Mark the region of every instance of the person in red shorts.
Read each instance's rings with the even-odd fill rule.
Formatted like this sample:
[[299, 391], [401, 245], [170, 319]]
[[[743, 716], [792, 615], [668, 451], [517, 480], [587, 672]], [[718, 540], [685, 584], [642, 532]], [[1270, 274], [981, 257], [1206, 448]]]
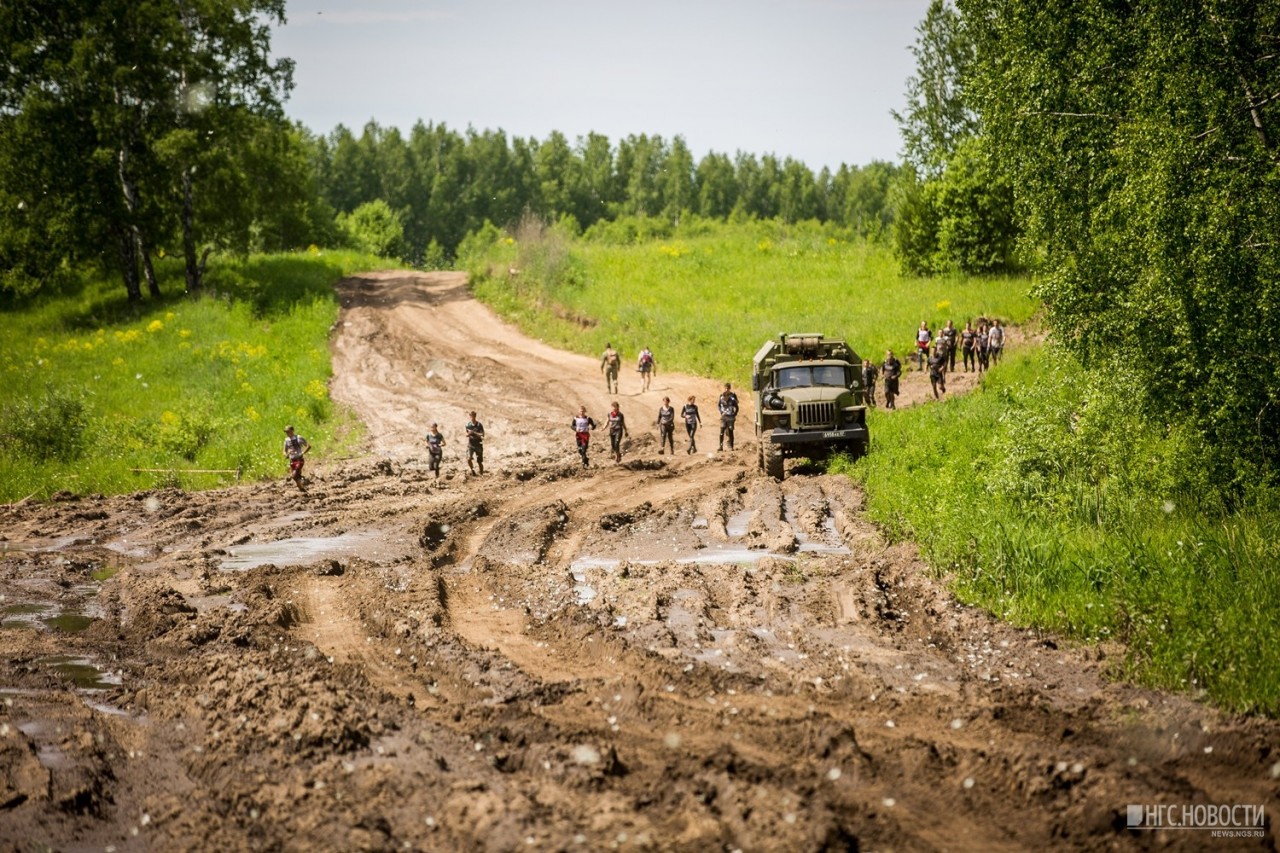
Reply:
[[283, 447], [283, 454], [289, 461], [290, 476], [299, 490], [305, 491], [303, 480], [303, 470], [305, 462], [305, 456], [312, 447], [304, 437], [296, 434], [293, 425], [287, 425], [284, 430], [286, 436]]

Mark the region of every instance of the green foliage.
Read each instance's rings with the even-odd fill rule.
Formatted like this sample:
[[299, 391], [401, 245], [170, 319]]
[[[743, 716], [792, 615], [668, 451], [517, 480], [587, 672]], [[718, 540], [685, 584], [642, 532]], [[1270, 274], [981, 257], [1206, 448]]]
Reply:
[[509, 138], [501, 131], [458, 133], [443, 125], [416, 123], [407, 140], [395, 129], [368, 123], [358, 137], [341, 125], [328, 136], [309, 140], [319, 188], [327, 205], [340, 214], [350, 214], [363, 204], [382, 199], [400, 217], [404, 227], [402, 257], [423, 265], [433, 241], [448, 261], [461, 253], [462, 240], [488, 221], [513, 231], [525, 215], [560, 224], [566, 234], [623, 222], [622, 232], [644, 222], [643, 240], [658, 227], [672, 228], [690, 218], [751, 220], [780, 218], [789, 224], [810, 219], [848, 225], [864, 236], [884, 233], [895, 214], [886, 197], [897, 167], [885, 162], [815, 174], [801, 162], [739, 153], [735, 158], [712, 152], [696, 163], [683, 138], [631, 134], [613, 146], [607, 137], [593, 133], [573, 144], [557, 131], [544, 140]]
[[[0, 501], [67, 490], [78, 492], [127, 492], [173, 480], [186, 487], [213, 486], [236, 475], [182, 474], [190, 468], [240, 470], [247, 478], [279, 474], [282, 424], [295, 422], [323, 456], [333, 452], [337, 436], [351, 433], [346, 417], [335, 412], [326, 387], [330, 372], [327, 336], [338, 310], [332, 284], [340, 276], [384, 262], [363, 254], [316, 252], [306, 254], [259, 256], [217, 264], [204, 297], [137, 306], [102, 278], [88, 277], [62, 294], [50, 292], [0, 314], [0, 443]], [[180, 265], [172, 262], [160, 268], [161, 275], [181, 275]], [[173, 474], [131, 473], [130, 468], [172, 469]]]
[[970, 274], [1000, 273], [1016, 270], [1014, 248], [1019, 233], [1014, 218], [1012, 186], [986, 137], [980, 134], [981, 124], [964, 86], [975, 59], [975, 47], [959, 14], [945, 0], [933, 0], [919, 30], [919, 37], [913, 51], [917, 60], [917, 75], [908, 80], [908, 108], [905, 114], [894, 113], [902, 131], [908, 168], [900, 175], [895, 191], [899, 204], [893, 239], [900, 260], [907, 271], [921, 275], [958, 271]]
[[81, 455], [87, 423], [83, 391], [74, 391], [48, 386], [42, 395], [18, 404], [8, 403], [0, 414], [0, 435], [12, 443], [15, 450], [39, 462], [73, 462]]
[[1011, 171], [1020, 212], [1033, 243], [1043, 251], [1045, 273], [1037, 284], [1056, 335], [1082, 362], [1101, 373], [1131, 373], [1134, 399], [1154, 423], [1189, 427], [1201, 435], [1215, 479], [1243, 494], [1257, 481], [1273, 481], [1280, 469], [1275, 449], [1280, 443], [1280, 364], [1272, 356], [1272, 338], [1280, 320], [1280, 222], [1275, 215], [1280, 186], [1275, 154], [1280, 69], [1272, 60], [1280, 3], [1160, 2], [1133, 4], [961, 0], [979, 51], [972, 87], [999, 158]]
[[380, 257], [397, 257], [402, 249], [404, 229], [400, 216], [383, 200], [379, 199], [359, 205], [351, 214], [338, 214], [337, 222], [351, 246], [364, 253]]
[[199, 288], [205, 248], [242, 249], [266, 229], [273, 232], [306, 216], [262, 215], [264, 209], [291, 212], [315, 199], [291, 192], [306, 185], [304, 162], [281, 147], [288, 139], [278, 104], [291, 85], [292, 62], [269, 57], [270, 22], [284, 20], [284, 0], [246, 0], [237, 3], [171, 4], [73, 0], [55, 5], [17, 0], [0, 6], [0, 43], [5, 45], [6, 63], [0, 75], [0, 242], [0, 283], [17, 293], [31, 292], [62, 262], [96, 258], [117, 266], [130, 299], [141, 300], [144, 274], [152, 297], [160, 296], [150, 265], [166, 246], [181, 245], [187, 290]]
[[1000, 273], [1015, 269], [1014, 249], [1018, 233], [1013, 217], [1013, 195], [1011, 183], [995, 163], [985, 137], [973, 137], [961, 142], [949, 160], [943, 176], [928, 185], [936, 188], [937, 230], [937, 267], [955, 269], [969, 274]]
[[1259, 491], [1247, 507], [1227, 515], [1220, 488], [1198, 462], [1208, 452], [1191, 430], [1167, 432], [1144, 418], [1123, 381], [1101, 387], [1067, 358], [1045, 349], [1010, 353], [1000, 367], [987, 374], [979, 392], [933, 405], [892, 413], [872, 412], [873, 452], [857, 463], [837, 465], [866, 485], [871, 515], [893, 536], [919, 541], [932, 564], [952, 575], [958, 595], [1016, 623], [1044, 627], [1089, 641], [1114, 638], [1126, 643], [1125, 674], [1147, 683], [1180, 690], [1202, 691], [1227, 708], [1280, 714], [1280, 645], [1269, 625], [1280, 599], [1271, 568], [1280, 554], [1278, 496]]
[[974, 61], [976, 51], [959, 15], [947, 0], [932, 0], [924, 18], [917, 28], [918, 37], [911, 49], [916, 59], [916, 74], [908, 79], [906, 95], [907, 107], [904, 113], [892, 112], [902, 134], [906, 163], [921, 174], [930, 178], [938, 176], [961, 143], [977, 134], [980, 125], [978, 116], [964, 89], [964, 79]]

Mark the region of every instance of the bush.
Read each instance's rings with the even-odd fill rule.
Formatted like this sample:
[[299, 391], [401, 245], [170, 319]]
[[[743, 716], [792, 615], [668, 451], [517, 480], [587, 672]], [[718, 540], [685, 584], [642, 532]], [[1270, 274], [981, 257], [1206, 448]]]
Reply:
[[381, 257], [398, 257], [403, 253], [404, 227], [401, 217], [384, 201], [380, 199], [360, 205], [349, 214], [339, 214], [338, 224], [353, 247], [360, 251]]
[[48, 387], [43, 395], [29, 402], [7, 407], [2, 416], [2, 432], [22, 454], [38, 462], [55, 461], [70, 462], [80, 457], [83, 451], [84, 435], [89, 419], [82, 393]]

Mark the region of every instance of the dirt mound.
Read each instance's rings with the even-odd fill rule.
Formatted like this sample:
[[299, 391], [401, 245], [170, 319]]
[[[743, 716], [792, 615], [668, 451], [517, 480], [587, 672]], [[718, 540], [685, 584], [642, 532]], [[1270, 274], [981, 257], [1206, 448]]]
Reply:
[[[664, 373], [642, 394], [638, 378], [608, 396], [596, 362], [527, 340], [472, 300], [460, 275], [389, 272], [343, 282], [332, 393], [370, 426], [369, 452], [360, 459], [326, 462], [320, 447], [306, 496], [280, 480], [200, 493], [163, 490], [113, 498], [78, 498], [0, 509], [0, 674], [0, 841], [5, 849], [677, 850], [1020, 849], [1199, 849], [1224, 842], [1274, 849], [1273, 829], [1234, 843], [1194, 829], [1130, 829], [1130, 804], [1272, 804], [1280, 790], [1280, 728], [1272, 721], [1228, 717], [1193, 701], [1109, 681], [1110, 649], [1077, 649], [957, 604], [905, 543], [888, 543], [862, 516], [863, 497], [847, 480], [806, 472], [779, 483], [757, 475], [752, 442], [731, 453], [660, 456], [646, 426], [663, 395], [714, 397], [717, 381]], [[620, 465], [598, 437], [586, 470], [578, 463], [568, 419], [581, 402], [599, 417], [616, 396], [634, 432]], [[487, 427], [485, 475], [467, 471], [462, 425], [473, 408]], [[449, 441], [441, 477], [429, 474], [420, 434], [436, 420]], [[924, 387], [908, 375], [904, 400], [921, 399]]]

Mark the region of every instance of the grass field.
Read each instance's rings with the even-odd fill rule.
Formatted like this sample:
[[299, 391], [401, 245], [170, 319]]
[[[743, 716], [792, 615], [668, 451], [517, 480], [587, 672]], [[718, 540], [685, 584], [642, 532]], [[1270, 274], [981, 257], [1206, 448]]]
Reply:
[[[210, 271], [206, 295], [194, 300], [177, 294], [156, 302], [128, 305], [119, 281], [87, 277], [74, 293], [43, 296], [31, 304], [0, 313], [0, 433], [5, 437], [0, 455], [0, 501], [47, 496], [58, 491], [116, 493], [167, 484], [195, 488], [281, 473], [282, 428], [288, 422], [332, 456], [334, 441], [354, 439], [356, 425], [334, 415], [326, 385], [331, 374], [327, 338], [338, 308], [332, 285], [341, 275], [387, 262], [353, 253], [320, 253], [256, 257], [245, 262], [219, 261]], [[180, 294], [182, 285], [177, 266], [164, 263], [160, 269], [163, 291]], [[217, 469], [223, 473], [187, 473]]]

